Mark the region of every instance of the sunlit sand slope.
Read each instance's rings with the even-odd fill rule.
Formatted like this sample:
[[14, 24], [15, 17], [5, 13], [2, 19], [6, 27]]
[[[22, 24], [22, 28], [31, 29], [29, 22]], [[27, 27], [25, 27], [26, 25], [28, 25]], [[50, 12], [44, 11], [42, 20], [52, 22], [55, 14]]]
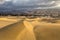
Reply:
[[0, 40], [16, 40], [18, 35], [19, 35], [19, 34], [24, 28], [23, 22], [19, 22], [14, 24], [4, 27], [6, 28], [0, 29]]
[[[35, 34], [36, 40], [60, 40], [60, 23], [46, 23], [46, 22], [40, 22], [36, 20], [35, 21], [30, 21], [30, 20], [29, 21], [25, 21], [26, 23], [25, 25], [29, 26], [29, 27], [27, 27], [31, 31], [32, 29], [33, 33]], [[31, 27], [29, 28], [29, 27]], [[30, 25], [30, 26], [29, 25]]]
[[0, 29], [8, 25], [14, 24], [15, 23], [19, 21], [18, 19], [12, 19], [4, 18], [0, 18]]
[[[1, 29], [0, 29], [0, 40], [60, 40], [60, 23], [51, 23], [51, 22], [45, 22], [43, 21], [42, 23], [41, 19], [38, 18], [35, 18], [35, 19], [28, 19], [27, 17], [25, 20], [20, 20], [18, 22], [14, 21], [15, 23], [13, 23], [14, 24], [8, 25]], [[0, 21], [2, 21], [0, 20]], [[11, 19], [12, 20], [12, 19]], [[54, 20], [53, 20], [54, 21]], [[9, 22], [10, 22], [10, 21]], [[13, 22], [13, 21], [12, 21]], [[5, 23], [4, 24], [5, 24]]]
[[39, 25], [35, 26], [34, 31], [36, 39], [37, 40], [60, 40], [60, 25], [51, 25], [53, 24], [47, 25], [49, 24], [46, 25], [42, 24], [44, 25]]
[[34, 37], [33, 37], [31, 32], [26, 28], [23, 22], [24, 21], [21, 21], [14, 24], [10, 25], [9, 25], [1, 29], [0, 30], [0, 40], [34, 40]]
[[25, 29], [18, 35], [17, 40], [35, 40], [33, 34], [32, 36], [32, 32], [28, 31], [30, 30]]

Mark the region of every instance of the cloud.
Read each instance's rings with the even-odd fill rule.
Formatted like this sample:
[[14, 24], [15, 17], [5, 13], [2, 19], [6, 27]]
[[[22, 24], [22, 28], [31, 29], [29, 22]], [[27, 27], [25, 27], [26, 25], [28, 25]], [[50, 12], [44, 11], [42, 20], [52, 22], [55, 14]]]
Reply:
[[[28, 6], [39, 5], [39, 6], [44, 5], [42, 6], [46, 5], [45, 6], [47, 5], [46, 9], [47, 8], [53, 8], [59, 6], [60, 6], [60, 4], [59, 2], [58, 4], [59, 0], [0, 0], [0, 4], [2, 4], [6, 2], [6, 1], [9, 2], [9, 1], [13, 3], [15, 5], [24, 6]], [[52, 4], [54, 5], [49, 7], [47, 6], [52, 5]], [[40, 8], [42, 7], [37, 7]], [[58, 1], [58, 2], [57, 3], [57, 1]], [[44, 8], [45, 8], [45, 7], [44, 6]]]
[[0, 4], [3, 4], [5, 1], [6, 0], [0, 0]]
[[57, 0], [0, 0], [0, 4], [1, 3], [8, 1], [12, 1], [14, 5], [15, 4], [21, 4], [19, 5], [23, 4], [26, 5], [30, 5], [35, 4], [33, 5], [37, 4], [37, 5], [41, 4], [39, 5], [43, 4], [41, 5], [47, 4], [51, 4], [55, 2]]
[[4, 0], [7, 1], [13, 1], [11, 0]]

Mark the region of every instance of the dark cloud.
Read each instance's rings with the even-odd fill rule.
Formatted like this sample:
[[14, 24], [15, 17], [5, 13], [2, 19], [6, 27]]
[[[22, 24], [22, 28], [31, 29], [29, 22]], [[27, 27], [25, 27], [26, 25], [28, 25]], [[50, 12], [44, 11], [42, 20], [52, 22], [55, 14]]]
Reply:
[[22, 6], [36, 6], [34, 5], [39, 6], [39, 8], [43, 7], [47, 7], [51, 8], [51, 5], [53, 7], [57, 7], [56, 4], [58, 5], [59, 3], [55, 1], [60, 1], [60, 0], [0, 0], [2, 2], [0, 4], [3, 3], [7, 1], [7, 2], [11, 2], [13, 4], [19, 6], [17, 5]]

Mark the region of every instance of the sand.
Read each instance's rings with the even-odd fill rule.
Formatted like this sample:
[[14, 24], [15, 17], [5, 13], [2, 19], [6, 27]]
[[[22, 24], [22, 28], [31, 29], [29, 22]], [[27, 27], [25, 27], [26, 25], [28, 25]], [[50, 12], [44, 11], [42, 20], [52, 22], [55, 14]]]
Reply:
[[[28, 18], [25, 18], [24, 20], [20, 20], [20, 17], [17, 19], [16, 18], [13, 19], [13, 18], [12, 19], [9, 17], [9, 19], [6, 18], [2, 18], [0, 19], [0, 27], [2, 27], [0, 30], [0, 40], [60, 40], [60, 22], [59, 21], [57, 23], [51, 23], [51, 22], [43, 22], [41, 21], [42, 20], [42, 18], [41, 19], [40, 18], [35, 18], [35, 19], [28, 19]], [[3, 27], [2, 26], [3, 26]]]

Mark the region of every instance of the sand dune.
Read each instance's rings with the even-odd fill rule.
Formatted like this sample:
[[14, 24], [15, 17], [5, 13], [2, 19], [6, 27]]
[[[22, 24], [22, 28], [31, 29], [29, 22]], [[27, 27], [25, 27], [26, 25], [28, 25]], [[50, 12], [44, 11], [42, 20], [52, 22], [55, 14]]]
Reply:
[[[27, 27], [31, 32], [33, 31], [34, 35], [35, 35], [36, 40], [60, 40], [60, 23], [47, 23], [47, 22], [40, 22], [36, 20], [35, 21], [25, 21], [27, 26], [29, 26], [29, 27]], [[30, 26], [29, 25], [30, 25]], [[30, 28], [29, 28], [30, 27]], [[32, 31], [31, 30], [32, 30]]]
[[[49, 23], [49, 22], [41, 22], [41, 19], [37, 18], [36, 19], [27, 19], [27, 18], [23, 20], [17, 20], [18, 22], [15, 21], [2, 21], [0, 20], [2, 24], [4, 23], [4, 24], [7, 24], [11, 22], [12, 23], [12, 22], [15, 22], [16, 23], [10, 24], [10, 25], [7, 25], [1, 29], [0, 29], [0, 40], [60, 40], [60, 23]], [[6, 23], [6, 22], [8, 22]], [[5, 23], [4, 22], [5, 22]]]
[[0, 40], [16, 40], [16, 39], [21, 31], [24, 29], [24, 26], [22, 22], [19, 22], [14, 24], [4, 27], [6, 28], [0, 29]]

